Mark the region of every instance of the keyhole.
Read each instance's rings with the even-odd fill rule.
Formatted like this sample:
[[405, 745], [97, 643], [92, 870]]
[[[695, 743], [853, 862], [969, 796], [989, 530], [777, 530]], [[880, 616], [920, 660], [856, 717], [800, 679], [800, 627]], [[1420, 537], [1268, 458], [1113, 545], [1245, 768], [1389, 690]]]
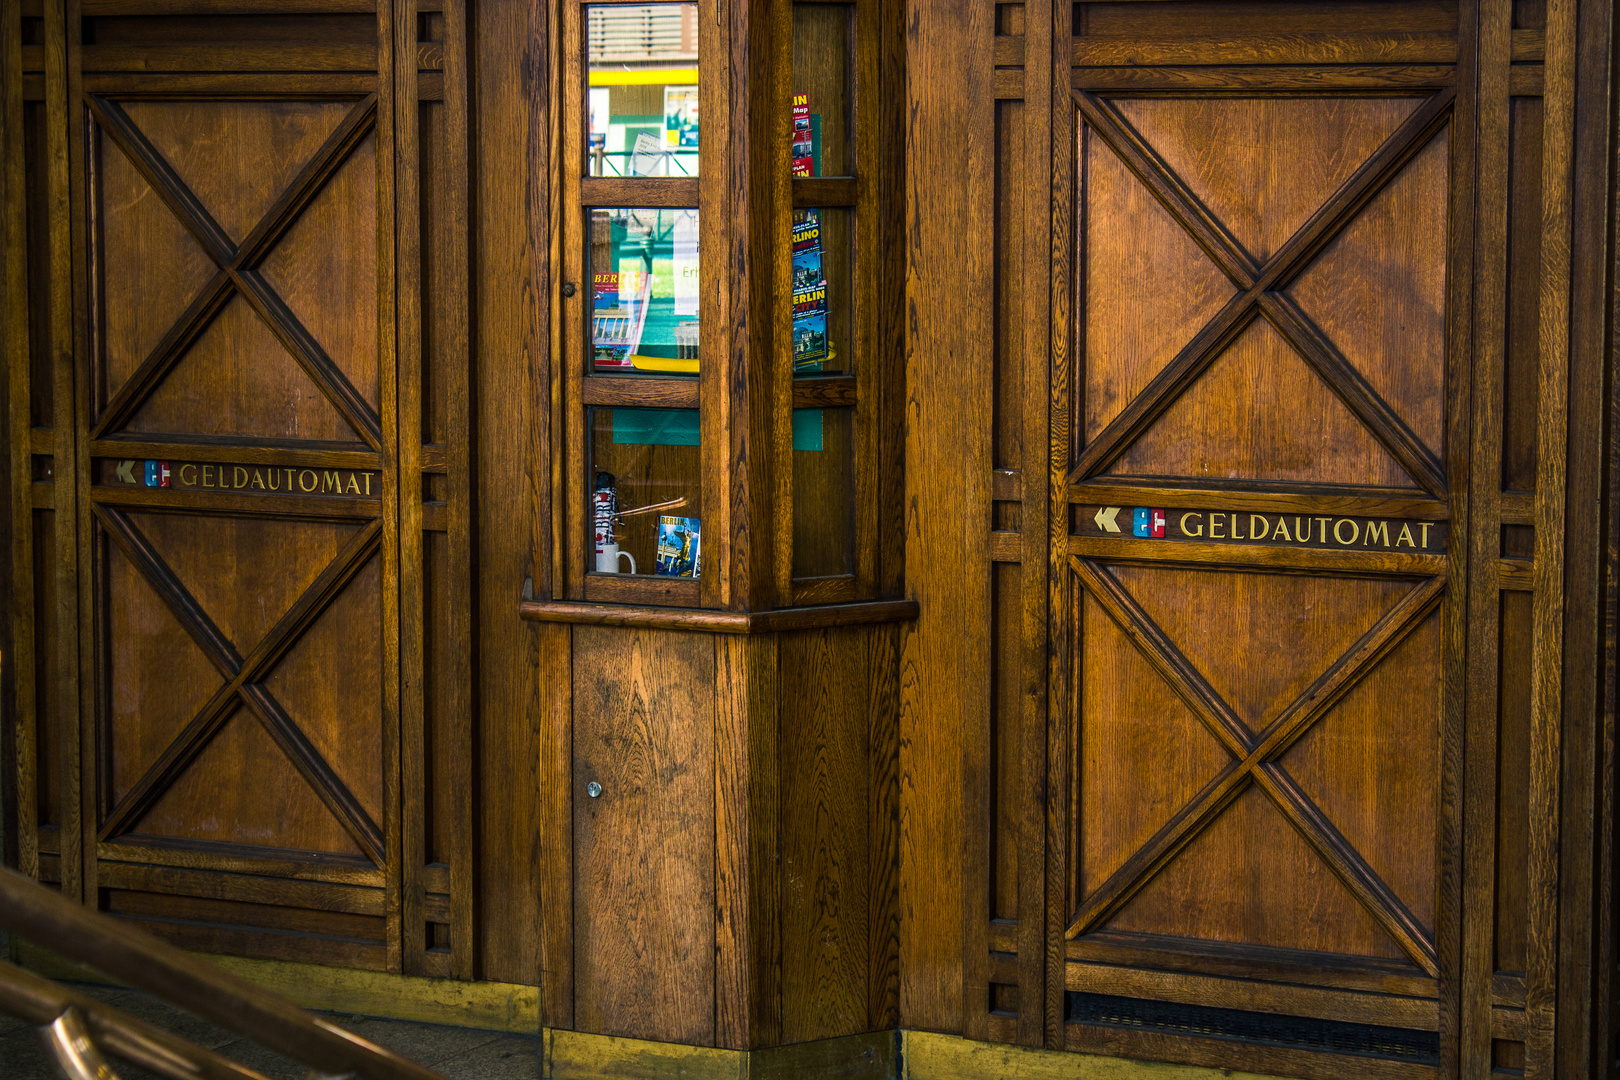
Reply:
[[586, 793], [591, 798], [598, 798], [602, 792], [602, 787], [598, 782], [592, 781], [586, 785]]

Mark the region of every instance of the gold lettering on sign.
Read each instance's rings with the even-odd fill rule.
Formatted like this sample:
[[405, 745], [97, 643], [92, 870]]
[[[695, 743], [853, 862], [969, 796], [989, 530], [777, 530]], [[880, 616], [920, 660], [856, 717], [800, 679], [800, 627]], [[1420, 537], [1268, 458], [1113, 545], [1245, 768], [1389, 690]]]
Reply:
[[1256, 540], [1266, 539], [1270, 529], [1269, 519], [1261, 515], [1249, 514], [1249, 526], [1250, 538]]
[[247, 486], [248, 476], [247, 470], [241, 466], [235, 466], [233, 470], [233, 485], [237, 490]]
[[1398, 547], [1403, 543], [1408, 547], [1416, 547], [1408, 524], [1403, 523], [1396, 542], [1396, 547]]
[[[298, 477], [298, 484], [300, 490], [307, 493], [315, 491], [318, 484], [318, 478], [316, 474], [313, 470], [306, 469], [300, 471]], [[309, 479], [309, 483], [305, 485], [305, 479], [306, 475]]]
[[1180, 520], [1180, 529], [1184, 535], [1192, 537], [1201, 537], [1203, 534], [1203, 524], [1201, 520], [1196, 531], [1189, 528], [1188, 523], [1188, 518], [1202, 518], [1202, 514], [1195, 512], [1188, 512], [1183, 514]]
[[1224, 533], [1220, 533], [1215, 530], [1225, 527], [1225, 514], [1221, 513], [1211, 512], [1209, 516], [1209, 538], [1214, 539], [1227, 539]]
[[202, 487], [208, 487], [213, 486], [211, 481], [210, 470], [214, 467], [206, 464], [202, 466]]
[[[1354, 544], [1359, 539], [1360, 529], [1356, 522], [1350, 519], [1339, 519], [1334, 525], [1333, 533], [1335, 541], [1342, 546], [1348, 546]], [[1349, 541], [1343, 538], [1342, 529], [1344, 525], [1349, 525], [1352, 531]]]
[[[196, 466], [191, 463], [184, 463], [179, 470], [179, 475], [181, 483], [186, 486], [195, 486], [196, 482]], [[187, 470], [191, 470], [191, 474], [188, 478]]]
[[348, 478], [347, 488], [345, 489], [345, 493], [361, 494], [356, 478], [355, 474], [351, 472]]
[[266, 487], [261, 469], [255, 468], [252, 475], [251, 486], [262, 490]]
[[1422, 548], [1426, 550], [1428, 546], [1428, 530], [1433, 526], [1428, 522], [1421, 522], [1420, 526], [1422, 541]]
[[1231, 529], [1230, 538], [1234, 540], [1241, 540], [1250, 538], [1239, 534], [1238, 527], [1239, 529], [1240, 515], [1234, 512], [1231, 516]]
[[342, 493], [342, 482], [339, 473], [333, 469], [322, 472], [322, 481], [320, 489], [322, 493], [331, 492]]
[[1318, 522], [1319, 527], [1318, 532], [1319, 534], [1318, 539], [1319, 543], [1326, 544], [1327, 540], [1326, 537], [1327, 523], [1333, 520], [1329, 517], [1318, 517], [1314, 519]]
[[1287, 527], [1286, 518], [1280, 516], [1274, 533], [1273, 538], [1279, 541], [1292, 541], [1294, 538], [1289, 532]]
[[1388, 522], [1370, 521], [1366, 525], [1366, 545], [1371, 546], [1375, 540], [1380, 540], [1385, 549], [1389, 547]]

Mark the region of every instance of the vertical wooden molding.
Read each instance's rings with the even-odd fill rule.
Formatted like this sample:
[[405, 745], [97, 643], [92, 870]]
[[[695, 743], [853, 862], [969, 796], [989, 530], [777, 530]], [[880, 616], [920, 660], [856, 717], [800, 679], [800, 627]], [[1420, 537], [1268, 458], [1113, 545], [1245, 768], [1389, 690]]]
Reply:
[[[583, 376], [591, 351], [588, 338], [590, 292], [586, 275], [585, 252], [588, 241], [588, 211], [562, 221], [563, 252], [560, 279], [576, 283], [575, 295], [560, 302], [561, 318], [555, 330], [560, 339], [557, 349], [564, 406], [562, 419], [564, 452], [561, 465], [553, 464], [553, 474], [560, 479], [565, 506], [555, 513], [562, 523], [561, 570], [553, 595], [582, 600], [589, 553], [586, 542], [591, 478], [586, 475], [588, 434], [582, 398]], [[558, 0], [562, 20], [560, 158], [557, 168], [562, 178], [561, 207], [578, 207], [585, 149], [584, 130], [587, 120], [580, 102], [586, 86], [584, 6], [571, 0]], [[704, 492], [709, 492], [709, 477], [704, 475]], [[706, 309], [701, 322], [709, 322]]]
[[541, 794], [539, 853], [544, 865], [541, 888], [541, 1024], [547, 1028], [570, 1028], [574, 1026], [573, 961], [574, 897], [573, 893], [572, 728], [571, 627], [560, 624], [539, 625], [541, 766], [538, 782]]
[[714, 77], [699, 79], [700, 115], [725, 117], [728, 122], [709, 126], [700, 140], [700, 331], [701, 481], [705, 532], [725, 546], [710, 550], [719, 557], [706, 560], [700, 587], [703, 607], [726, 608], [741, 606], [736, 569], [748, 550], [749, 536], [737, 532], [746, 511], [730, 497], [748, 447], [746, 397], [737, 397], [732, 383], [739, 365], [745, 365], [748, 333], [747, 286], [748, 251], [734, 224], [751, 207], [746, 159], [735, 161], [730, 131], [747, 110], [737, 102], [745, 98], [749, 80], [730, 44], [740, 21], [745, 34], [749, 8], [745, 0], [699, 0], [699, 55], [726, 58], [726, 67]]
[[880, 368], [878, 491], [878, 596], [899, 597], [904, 590], [905, 492], [905, 362], [907, 327], [905, 298], [907, 257], [905, 136], [906, 130], [906, 0], [881, 0], [882, 11], [879, 103], [884, 103], [879, 138], [883, 152], [877, 163], [878, 206], [882, 221], [879, 250], [884, 254], [878, 277], [881, 327], [876, 361]]
[[868, 748], [869, 806], [868, 1029], [882, 1030], [898, 1026], [899, 954], [898, 762], [899, 652], [899, 628], [894, 623], [875, 626], [867, 639], [868, 661]]
[[992, 407], [992, 254], [984, 244], [962, 244], [963, 236], [990, 236], [993, 193], [993, 5], [944, 6], [912, 1], [907, 7], [906, 254], [906, 586], [922, 613], [905, 638], [901, 724], [901, 1026], [955, 1031], [971, 1009], [987, 1009], [986, 988], [965, 969], [970, 928], [981, 907], [971, 896], [973, 846], [968, 835], [978, 817], [970, 774], [985, 768], [990, 606], [988, 566], [991, 460], [986, 418]]
[[563, 0], [547, 0], [528, 8], [528, 49], [535, 62], [528, 66], [530, 184], [527, 203], [531, 264], [531, 292], [538, 288], [544, 303], [537, 303], [530, 362], [542, 368], [534, 382], [537, 393], [544, 391], [535, 408], [529, 408], [535, 520], [532, 569], [535, 596], [561, 598], [566, 579], [564, 530], [566, 505], [565, 378], [562, 281], [565, 228], [563, 218], [564, 193], [563, 84]]
[[404, 947], [403, 813], [401, 745], [401, 597], [387, 582], [398, 582], [399, 523], [398, 386], [399, 351], [396, 254], [398, 218], [397, 179], [395, 46], [398, 16], [396, 0], [378, 0], [378, 98], [376, 132], [377, 289], [379, 417], [382, 428], [382, 529], [383, 701], [385, 911], [388, 970], [397, 973], [405, 970]]
[[[468, 189], [469, 131], [467, 24], [466, 0], [444, 0], [444, 88], [443, 161], [450, 197], [441, 209], [448, 219], [445, 249], [438, 254], [447, 266], [445, 296], [435, 298], [450, 346], [447, 393], [447, 439], [448, 566], [446, 583], [451, 624], [444, 648], [448, 649], [446, 714], [438, 720], [448, 726], [455, 751], [450, 761], [436, 763], [449, 774], [451, 812], [459, 841], [450, 852], [451, 900], [451, 968], [454, 978], [475, 979], [476, 906], [473, 882], [479, 851], [477, 830], [473, 828], [472, 705], [473, 653], [472, 596], [471, 473], [472, 464], [471, 367], [467, 313], [471, 298]], [[412, 485], [419, 497], [422, 484]]]
[[[878, 509], [879, 473], [888, 466], [879, 455], [882, 367], [877, 351], [883, 338], [880, 322], [885, 298], [881, 290], [882, 234], [881, 174], [884, 156], [881, 131], [886, 100], [881, 91], [882, 0], [855, 4], [854, 97], [857, 201], [852, 301], [854, 306], [853, 339], [857, 400], [854, 421], [855, 532], [854, 562], [856, 598], [864, 601], [877, 596], [880, 555]], [[788, 369], [791, 373], [791, 341], [787, 341]], [[788, 540], [792, 540], [792, 514], [788, 518]], [[791, 432], [788, 469], [791, 476]]]
[[[1043, 650], [1045, 659], [1046, 795], [1044, 810], [1046, 856], [1044, 1030], [1047, 1049], [1063, 1048], [1066, 982], [1066, 926], [1074, 905], [1070, 825], [1074, 813], [1071, 779], [1073, 721], [1069, 705], [1073, 632], [1067, 569], [1068, 502], [1067, 475], [1072, 454], [1070, 425], [1074, 354], [1075, 211], [1076, 111], [1070, 93], [1071, 61], [1065, 45], [1073, 40], [1073, 4], [1052, 2], [1050, 12], [1052, 52], [1039, 75], [1050, 84], [1051, 136], [1048, 216], [1042, 221], [1049, 245], [1049, 364], [1045, 366], [1049, 385], [1046, 400], [1031, 398], [1031, 413], [1046, 409], [1047, 438], [1044, 443], [1025, 442], [1028, 454], [1041, 444], [1048, 447], [1044, 576], [1047, 632]], [[1025, 480], [1026, 507], [1033, 470], [1028, 468]]]
[[0, 659], [0, 679], [10, 675], [10, 699], [0, 699], [5, 723], [12, 725], [13, 800], [7, 807], [15, 816], [17, 868], [27, 876], [38, 878], [37, 720], [32, 485], [31, 341], [29, 335], [27, 201], [23, 130], [23, 97], [20, 5], [7, 5], [0, 15], [0, 153], [0, 204], [3, 208], [5, 362], [7, 374], [9, 490], [9, 567], [11, 584], [7, 655]]
[[1597, 903], [1596, 878], [1609, 878], [1611, 863], [1601, 857], [1598, 835], [1609, 819], [1600, 819], [1599, 760], [1601, 607], [1602, 505], [1604, 439], [1615, 435], [1603, 422], [1607, 264], [1610, 256], [1608, 203], [1616, 178], [1611, 127], [1613, 111], [1613, 4], [1583, 3], [1575, 18], [1571, 152], [1569, 375], [1570, 394], [1567, 451], [1568, 520], [1565, 552], [1564, 729], [1560, 843], [1559, 974], [1555, 1061], [1564, 1075], [1589, 1075], [1594, 1061], [1612, 1061], [1607, 1036], [1608, 995], [1594, 992], [1613, 975], [1598, 949], [1611, 915], [1607, 903]]
[[781, 1037], [781, 969], [777, 757], [777, 635], [717, 635], [713, 636], [715, 651], [715, 953], [715, 1044], [722, 1048], [740, 1050], [777, 1045]]
[[427, 858], [425, 830], [426, 770], [426, 612], [421, 463], [424, 354], [422, 307], [420, 110], [416, 61], [417, 15], [415, 0], [395, 0], [394, 31], [395, 263], [397, 329], [394, 420], [392, 446], [396, 448], [397, 576], [399, 639], [400, 866], [401, 895], [402, 969], [405, 974], [424, 974], [426, 948], [422, 870]]
[[1541, 268], [1540, 278], [1536, 519], [1532, 654], [1529, 877], [1528, 888], [1528, 969], [1526, 973], [1526, 1077], [1551, 1079], [1556, 1074], [1555, 1031], [1557, 1008], [1560, 771], [1562, 766], [1564, 595], [1568, 430], [1571, 206], [1576, 0], [1549, 0], [1547, 12], [1542, 173]]
[[76, 314], [74, 304], [73, 216], [71, 130], [82, 130], [82, 124], [69, 124], [71, 95], [70, 65], [79, 53], [69, 34], [77, 29], [76, 6], [70, 13], [68, 0], [48, 0], [44, 8], [45, 62], [45, 163], [50, 283], [50, 366], [53, 380], [54, 522], [54, 572], [56, 576], [56, 711], [53, 717], [61, 747], [59, 776], [62, 894], [77, 899], [85, 898], [81, 790], [79, 553], [76, 512], [79, 476], [75, 430]]
[[[1448, 333], [1448, 406], [1450, 446], [1469, 446], [1469, 453], [1447, 455], [1453, 520], [1445, 627], [1449, 656], [1466, 656], [1461, 714], [1449, 687], [1442, 704], [1442, 851], [1460, 853], [1460, 866], [1441, 862], [1436, 931], [1441, 974], [1441, 1059], [1465, 1075], [1485, 1075], [1491, 1070], [1491, 984], [1495, 969], [1496, 815], [1501, 467], [1508, 264], [1510, 3], [1505, 0], [1460, 5], [1458, 99], [1454, 114], [1451, 163], [1453, 216]], [[1463, 918], [1463, 912], [1493, 912], [1490, 917]]]
[[[1036, 466], [1042, 448], [1052, 448], [1050, 401], [1054, 384], [1068, 353], [1052, 350], [1060, 330], [1054, 319], [1051, 289], [1055, 251], [1053, 223], [1058, 92], [1066, 102], [1068, 94], [1055, 77], [1060, 55], [1068, 51], [1057, 46], [1059, 0], [1030, 0], [1024, 4], [1025, 35], [1023, 160], [1015, 165], [1017, 180], [1008, 194], [1019, 201], [1015, 212], [1023, 214], [1023, 250], [1014, 256], [1022, 263], [1022, 336], [1024, 480], [1020, 538], [1019, 703], [1022, 736], [1019, 803], [1021, 845], [1018, 855], [1018, 1042], [1028, 1046], [1061, 1046], [1061, 977], [1055, 1000], [1048, 979], [1049, 952], [1055, 947], [1061, 976], [1064, 913], [1050, 913], [1049, 861], [1058, 856], [1048, 821], [1057, 810], [1050, 781], [1058, 745], [1050, 737], [1048, 720], [1058, 713], [1048, 695], [1048, 645], [1052, 544], [1043, 523], [1050, 515], [1049, 495], [1055, 490], [1066, 496], [1066, 483], [1052, 484], [1047, 471]], [[981, 929], [974, 933], [976, 964], [987, 968], [989, 957]], [[975, 923], [988, 929], [988, 892], [981, 887], [974, 891], [982, 910]], [[976, 1027], [983, 1030], [988, 1020], [986, 1004], [975, 1000]], [[987, 872], [974, 880], [988, 882]]]

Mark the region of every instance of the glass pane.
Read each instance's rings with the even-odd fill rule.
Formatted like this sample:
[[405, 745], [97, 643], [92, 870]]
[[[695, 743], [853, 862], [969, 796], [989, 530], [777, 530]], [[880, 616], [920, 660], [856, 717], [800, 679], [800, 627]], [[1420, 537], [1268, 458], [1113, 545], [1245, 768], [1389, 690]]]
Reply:
[[588, 71], [588, 101], [587, 174], [593, 176], [652, 176], [685, 177], [698, 175], [698, 28], [696, 3], [588, 6], [586, 12]]
[[793, 81], [795, 131], [794, 176], [853, 176], [854, 155], [852, 113], [852, 93], [853, 5], [815, 2], [793, 4]]
[[592, 408], [589, 412], [590, 446], [591, 536], [589, 572], [632, 573], [648, 576], [700, 577], [703, 554], [700, 514], [701, 500], [699, 421], [696, 409]]
[[853, 574], [854, 483], [853, 408], [793, 410], [793, 545], [792, 577], [799, 578]]
[[848, 207], [794, 210], [793, 241], [793, 365], [796, 376], [853, 372], [853, 242], [854, 211]]
[[696, 209], [640, 209], [600, 208], [589, 211], [589, 270], [592, 287], [592, 370], [598, 372], [696, 374], [699, 364], [699, 215]]

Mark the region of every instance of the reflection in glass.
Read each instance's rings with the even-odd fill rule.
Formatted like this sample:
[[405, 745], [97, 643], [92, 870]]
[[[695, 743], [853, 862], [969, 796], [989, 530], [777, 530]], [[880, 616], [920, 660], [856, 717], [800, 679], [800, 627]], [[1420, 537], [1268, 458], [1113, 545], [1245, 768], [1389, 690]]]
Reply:
[[592, 286], [592, 370], [598, 372], [697, 373], [699, 364], [699, 215], [696, 209], [648, 209], [600, 208], [590, 211], [589, 269]]
[[590, 446], [589, 485], [592, 507], [587, 571], [636, 574], [687, 577], [701, 576], [702, 552], [699, 420], [697, 410], [648, 408], [592, 408], [588, 418]]
[[588, 100], [587, 174], [593, 176], [639, 176], [684, 177], [697, 176], [699, 147], [697, 5], [687, 4], [605, 5], [586, 7], [586, 25], [589, 93]]

